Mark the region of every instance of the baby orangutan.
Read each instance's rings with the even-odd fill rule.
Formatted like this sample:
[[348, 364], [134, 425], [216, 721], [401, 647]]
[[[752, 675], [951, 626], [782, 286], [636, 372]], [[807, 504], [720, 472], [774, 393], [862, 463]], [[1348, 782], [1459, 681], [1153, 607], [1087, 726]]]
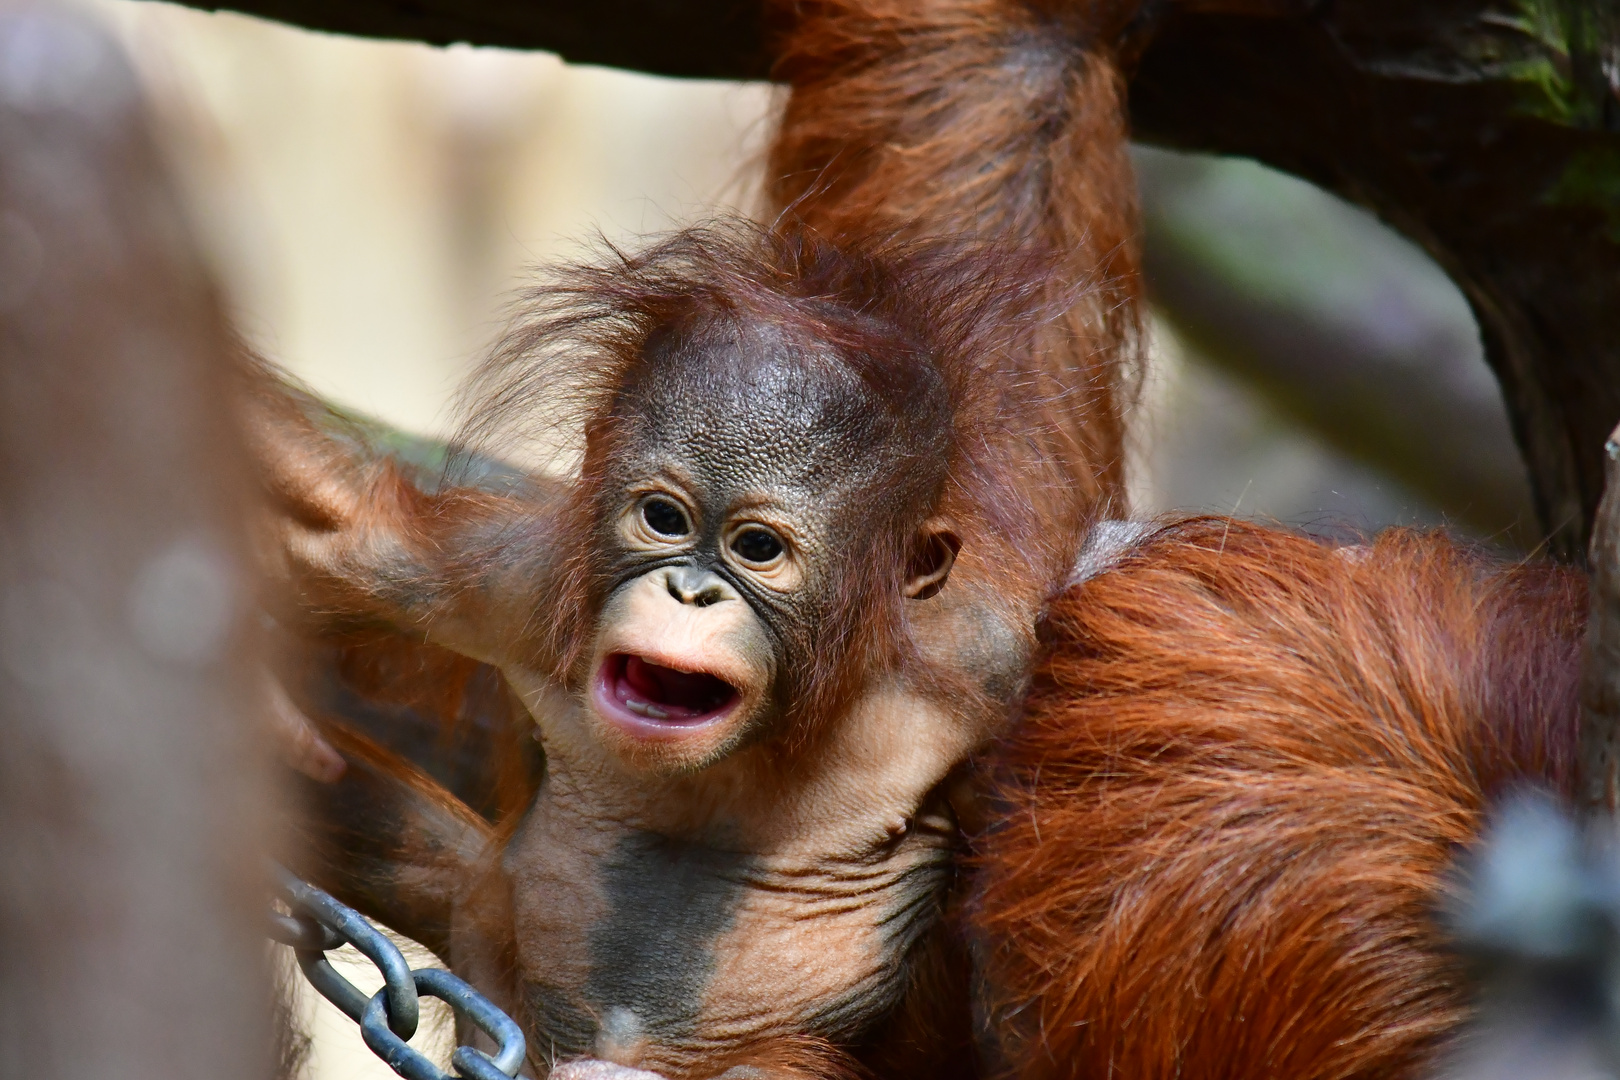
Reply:
[[[309, 875], [400, 931], [426, 943], [527, 1025], [538, 1071], [558, 1060], [593, 1058], [681, 1077], [711, 1077], [738, 1063], [785, 1072], [855, 1066], [960, 1071], [969, 1065], [965, 971], [942, 919], [959, 844], [957, 775], [999, 728], [1026, 669], [1045, 586], [1071, 566], [1090, 502], [1064, 484], [1074, 468], [1038, 439], [1063, 403], [1037, 399], [1018, 369], [1029, 268], [1014, 274], [984, 252], [844, 248], [733, 224], [678, 235], [645, 254], [578, 271], [532, 298], [533, 316], [490, 366], [476, 442], [501, 446], [517, 423], [563, 398], [580, 418], [584, 449], [577, 481], [518, 475], [469, 454], [436, 475], [380, 451], [369, 432], [280, 387], [261, 386], [255, 428], [281, 510], [276, 553], [296, 646], [291, 691], [349, 763], [339, 781], [308, 785]], [[537, 792], [499, 765], [455, 776], [456, 751], [428, 736], [406, 765], [403, 711], [481, 733], [477, 761], [521, 762], [530, 721], [545, 751]], [[487, 689], [494, 668], [520, 706]]]

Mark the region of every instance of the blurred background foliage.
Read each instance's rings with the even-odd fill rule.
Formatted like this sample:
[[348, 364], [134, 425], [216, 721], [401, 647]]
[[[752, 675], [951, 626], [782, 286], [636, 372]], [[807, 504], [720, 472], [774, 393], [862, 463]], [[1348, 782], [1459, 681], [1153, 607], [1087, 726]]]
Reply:
[[1527, 550], [1539, 543], [1529, 486], [1496, 381], [1484, 360], [1475, 320], [1460, 292], [1426, 254], [1366, 213], [1300, 180], [1248, 161], [1139, 148], [1136, 156], [1143, 197], [1145, 262], [1163, 335], [1156, 364], [1150, 366], [1146, 481], [1154, 487], [1143, 501], [1157, 507], [1218, 509], [1331, 531], [1366, 530], [1397, 523], [1444, 524], [1509, 550]]
[[[754, 207], [760, 148], [777, 91], [765, 85], [674, 80], [563, 64], [551, 55], [354, 40], [148, 2], [97, 0], [132, 52], [163, 120], [168, 144], [244, 333], [269, 355], [336, 400], [416, 432], [445, 432], [453, 423], [453, 393], [462, 374], [500, 329], [505, 304], [533, 266], [578, 254], [595, 231], [616, 241], [705, 216], [716, 206]], [[1134, 421], [1133, 497], [1141, 513], [1194, 509], [1237, 514], [1343, 534], [1399, 523], [1443, 524], [1511, 551], [1530, 551], [1539, 541], [1523, 469], [1467, 303], [1427, 256], [1364, 213], [1304, 183], [1251, 162], [1140, 148], [1146, 258], [1155, 308], [1153, 354]]]

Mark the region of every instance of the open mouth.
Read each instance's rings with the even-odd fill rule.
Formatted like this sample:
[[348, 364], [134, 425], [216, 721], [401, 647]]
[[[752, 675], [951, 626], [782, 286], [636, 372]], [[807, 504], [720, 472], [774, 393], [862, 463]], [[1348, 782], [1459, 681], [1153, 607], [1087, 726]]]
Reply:
[[704, 673], [683, 671], [653, 663], [635, 654], [610, 654], [602, 663], [597, 686], [598, 696], [602, 703], [622, 716], [626, 714], [643, 724], [682, 726], [700, 725], [725, 713], [740, 698], [737, 689], [717, 677]]

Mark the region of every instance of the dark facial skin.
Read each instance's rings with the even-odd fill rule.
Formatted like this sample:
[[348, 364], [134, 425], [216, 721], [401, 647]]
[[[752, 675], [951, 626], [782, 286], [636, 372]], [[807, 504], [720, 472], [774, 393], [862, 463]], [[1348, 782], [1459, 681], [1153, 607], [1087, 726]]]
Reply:
[[[604, 637], [596, 658], [615, 694], [593, 684], [604, 715], [651, 739], [672, 718], [690, 729], [695, 711], [726, 707], [724, 687], [646, 675], [648, 664], [713, 675], [735, 691], [728, 715], [715, 717], [702, 737], [682, 732], [691, 752], [676, 750], [674, 732], [660, 739], [668, 767], [695, 767], [764, 733], [802, 687], [789, 677], [807, 669], [813, 650], [832, 647], [823, 639], [839, 577], [888, 515], [873, 514], [874, 492], [885, 491], [889, 500], [921, 499], [943, 476], [943, 447], [906, 445], [896, 437], [896, 423], [856, 374], [833, 358], [808, 355], [765, 327], [734, 339], [672, 343], [657, 351], [617, 404], [620, 438], [597, 509], [602, 578], [611, 584], [600, 619]], [[627, 622], [650, 625], [665, 639], [656, 657], [617, 652]], [[682, 656], [667, 654], [672, 635], [690, 639]], [[652, 693], [625, 694], [626, 683]], [[623, 716], [625, 700], [635, 715]]]
[[[581, 691], [574, 695], [513, 665], [506, 670], [539, 722], [548, 760], [546, 786], [506, 853], [519, 955], [519, 994], [541, 1044], [563, 1059], [585, 1056], [681, 1076], [706, 1076], [711, 1063], [777, 1030], [854, 1039], [895, 1005], [905, 986], [904, 956], [931, 926], [948, 873], [957, 830], [940, 784], [985, 732], [984, 721], [927, 698], [903, 671], [865, 671], [853, 701], [836, 717], [820, 717], [814, 752], [793, 749], [795, 674], [821, 649], [834, 589], [849, 557], [868, 549], [873, 522], [894, 522], [897, 491], [920, 542], [948, 536], [923, 514], [944, 468], [942, 446], [909, 446], [858, 375], [834, 359], [795, 348], [780, 335], [759, 327], [748, 334], [670, 345], [646, 365], [617, 402], [616, 442], [596, 509], [605, 593]], [[889, 586], [894, 596], [928, 593], [942, 581], [954, 548], [939, 539], [937, 564]], [[957, 611], [941, 597], [916, 602], [919, 613]]]

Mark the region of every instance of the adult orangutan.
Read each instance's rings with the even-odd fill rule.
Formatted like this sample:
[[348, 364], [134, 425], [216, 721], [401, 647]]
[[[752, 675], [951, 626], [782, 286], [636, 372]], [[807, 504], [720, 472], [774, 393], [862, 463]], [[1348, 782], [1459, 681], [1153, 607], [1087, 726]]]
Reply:
[[1572, 793], [1578, 714], [1577, 685], [1587, 598], [1581, 574], [1546, 564], [1502, 563], [1435, 535], [1394, 529], [1366, 546], [1336, 547], [1274, 529], [1218, 519], [1112, 531], [1045, 613], [1042, 652], [1016, 726], [990, 757], [1000, 807], [992, 830], [977, 841], [970, 925], [983, 987], [981, 1033], [1004, 1073], [1030, 1079], [1066, 1077], [1425, 1077], [1468, 1013], [1468, 984], [1438, 922], [1455, 856], [1477, 838], [1487, 801], [1520, 783]]

